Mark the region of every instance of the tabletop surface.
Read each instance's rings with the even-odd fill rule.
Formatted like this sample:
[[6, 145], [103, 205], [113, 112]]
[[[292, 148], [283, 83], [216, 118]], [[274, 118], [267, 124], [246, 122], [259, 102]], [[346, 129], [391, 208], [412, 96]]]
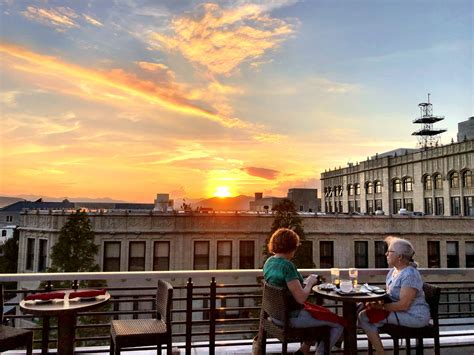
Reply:
[[63, 292], [67, 293], [64, 298], [61, 302], [54, 302], [56, 301], [45, 303], [40, 302], [38, 303], [29, 303], [23, 299], [20, 303], [20, 309], [25, 313], [47, 315], [55, 315], [67, 312], [71, 312], [82, 311], [86, 310], [90, 308], [94, 308], [101, 304], [110, 301], [110, 295], [107, 291], [102, 297], [95, 298], [95, 297], [82, 300], [74, 301], [69, 301], [69, 293], [76, 291], [72, 290], [67, 290]]
[[366, 293], [362, 293], [354, 292], [345, 294], [334, 290], [325, 290], [321, 289], [317, 286], [313, 286], [313, 290], [316, 294], [325, 298], [334, 300], [339, 301], [360, 302], [362, 301], [367, 302], [379, 300], [383, 298], [387, 293], [374, 293], [370, 292]]

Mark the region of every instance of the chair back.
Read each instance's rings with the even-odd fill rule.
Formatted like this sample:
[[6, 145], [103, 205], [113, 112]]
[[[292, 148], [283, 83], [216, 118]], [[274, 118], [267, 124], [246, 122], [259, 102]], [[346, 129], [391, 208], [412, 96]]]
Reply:
[[438, 326], [439, 310], [438, 311], [439, 305], [441, 289], [440, 288], [430, 284], [424, 282], [423, 286], [423, 290], [425, 294], [425, 298], [429, 306], [430, 310], [430, 314], [432, 319], [435, 326]]
[[173, 286], [169, 283], [159, 279], [158, 283], [156, 299], [156, 315], [157, 319], [163, 320], [167, 325], [167, 331], [170, 331], [171, 319], [171, 313], [173, 297]]
[[269, 315], [272, 319], [276, 319], [286, 324], [287, 326], [290, 313], [293, 310], [300, 309], [303, 307], [296, 302], [291, 294], [288, 289], [271, 285], [264, 281], [263, 283], [262, 310]]

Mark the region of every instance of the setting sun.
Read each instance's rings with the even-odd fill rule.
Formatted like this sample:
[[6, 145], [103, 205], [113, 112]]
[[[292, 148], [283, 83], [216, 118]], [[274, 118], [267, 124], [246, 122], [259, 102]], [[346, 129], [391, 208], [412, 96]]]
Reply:
[[230, 197], [231, 195], [231, 194], [230, 190], [228, 186], [221, 186], [217, 187], [215, 192], [214, 195], [216, 197]]

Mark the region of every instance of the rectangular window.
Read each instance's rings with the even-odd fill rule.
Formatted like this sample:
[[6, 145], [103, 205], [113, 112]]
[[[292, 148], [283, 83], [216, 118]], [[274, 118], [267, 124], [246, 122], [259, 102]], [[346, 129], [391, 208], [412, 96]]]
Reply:
[[474, 216], [474, 197], [472, 196], [465, 196], [464, 199], [464, 215], [467, 216]]
[[13, 216], [6, 216], [6, 222], [13, 222]]
[[26, 269], [29, 270], [33, 270], [34, 262], [35, 243], [35, 239], [31, 238], [28, 238], [27, 241], [27, 250], [26, 255], [27, 253], [26, 264]]
[[424, 213], [427, 215], [432, 215], [433, 213], [433, 205], [432, 198], [425, 198], [424, 201]]
[[360, 212], [361, 211], [360, 204], [360, 200], [355, 200], [355, 210], [356, 212]]
[[388, 248], [386, 243], [382, 241], [375, 241], [374, 248], [375, 246], [375, 268], [387, 268], [388, 266], [386, 257], [386, 253]]
[[360, 268], [368, 268], [368, 242], [366, 241], [355, 241], [354, 245], [355, 247], [354, 255], [355, 257], [355, 267]]
[[447, 267], [450, 268], [459, 268], [459, 253], [458, 242], [456, 241], [449, 241], [446, 243], [447, 251]]
[[407, 211], [411, 211], [415, 210], [413, 208], [413, 199], [411, 198], [405, 198], [404, 201], [404, 207]]
[[320, 241], [320, 268], [330, 268], [334, 267], [334, 242], [332, 241]]
[[444, 201], [443, 197], [436, 197], [435, 200], [435, 215], [444, 215]]
[[474, 268], [474, 242], [466, 242], [465, 245], [465, 249], [466, 267], [469, 268]]
[[169, 270], [170, 260], [170, 242], [166, 241], [154, 241], [153, 268], [154, 271], [165, 271]]
[[129, 264], [128, 271], [145, 271], [145, 242], [141, 241], [137, 242], [129, 242]]
[[232, 242], [230, 241], [218, 241], [217, 244], [217, 263], [216, 268], [219, 269], [232, 269]]
[[2, 237], [6, 237], [7, 235], [7, 230], [3, 229], [5, 230], [2, 230], [1, 235]]
[[440, 242], [438, 241], [428, 241], [428, 267], [431, 268], [440, 268]]
[[401, 199], [394, 199], [393, 202], [393, 212], [394, 214], [398, 213], [398, 212], [402, 207]]
[[295, 254], [295, 258], [297, 258], [300, 260], [304, 260], [305, 264], [307, 261], [308, 263], [307, 267], [314, 267], [313, 256], [313, 245], [312, 241], [304, 240], [299, 242], [302, 244], [297, 249]]
[[255, 245], [254, 241], [240, 241], [239, 246], [239, 268], [242, 269], [254, 269], [255, 267], [255, 249], [254, 245]]
[[367, 200], [366, 203], [366, 212], [369, 214], [373, 214], [374, 212], [374, 204], [373, 200]]
[[195, 241], [194, 244], [194, 270], [208, 270], [209, 268], [209, 242], [207, 241]]
[[381, 199], [376, 199], [375, 202], [375, 208], [376, 212], [378, 210], [383, 210], [383, 204]]
[[39, 246], [38, 265], [38, 272], [43, 272], [46, 270], [47, 264], [47, 240], [45, 239], [40, 239], [39, 242]]
[[348, 201], [348, 211], [349, 213], [354, 212], [354, 201]]
[[457, 216], [461, 214], [460, 197], [451, 197], [451, 215], [453, 216]]
[[104, 256], [103, 271], [120, 271], [121, 247], [121, 242], [104, 242]]

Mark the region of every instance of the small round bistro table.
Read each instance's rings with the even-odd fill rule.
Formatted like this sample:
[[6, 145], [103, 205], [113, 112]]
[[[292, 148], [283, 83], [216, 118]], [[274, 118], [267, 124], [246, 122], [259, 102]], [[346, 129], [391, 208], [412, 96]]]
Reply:
[[23, 313], [31, 314], [41, 316], [54, 316], [58, 317], [58, 354], [63, 355], [72, 355], [74, 351], [75, 332], [77, 313], [98, 307], [99, 306], [110, 301], [110, 295], [107, 291], [103, 296], [98, 299], [94, 297], [78, 301], [69, 301], [69, 294], [75, 290], [66, 290], [65, 293], [64, 301], [56, 303], [42, 303], [42, 302], [31, 304], [27, 301], [23, 300], [20, 303], [20, 308]]
[[319, 297], [336, 301], [343, 303], [343, 316], [347, 321], [347, 326], [344, 330], [344, 355], [349, 355], [357, 354], [357, 302], [368, 302], [380, 300], [385, 296], [385, 293], [377, 294], [369, 292], [367, 293], [357, 293], [357, 292], [345, 294], [340, 293], [335, 290], [323, 290], [314, 285], [313, 290], [316, 296]]

